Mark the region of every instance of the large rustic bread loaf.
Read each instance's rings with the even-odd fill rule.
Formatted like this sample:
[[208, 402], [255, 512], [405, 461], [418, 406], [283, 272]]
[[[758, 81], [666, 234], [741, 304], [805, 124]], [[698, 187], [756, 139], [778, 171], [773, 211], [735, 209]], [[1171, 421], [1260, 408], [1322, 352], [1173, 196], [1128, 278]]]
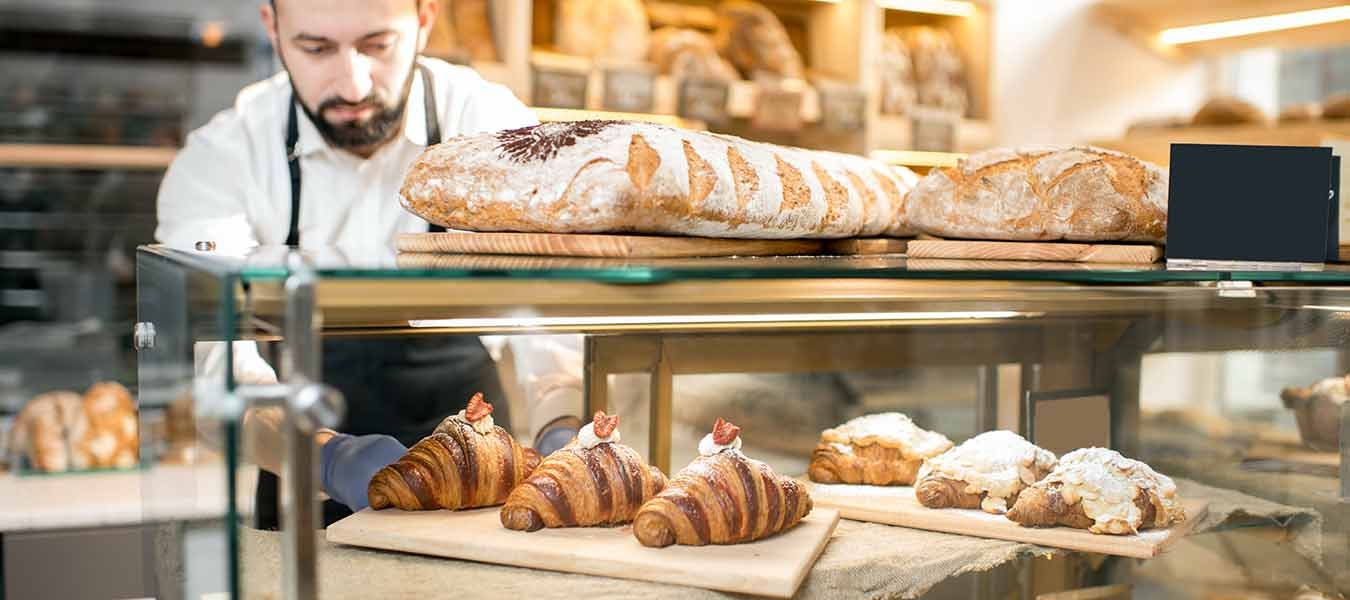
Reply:
[[922, 232], [943, 237], [1021, 241], [1045, 240], [1162, 242], [1166, 236], [1168, 179], [1165, 170], [1118, 152], [1089, 147], [1029, 147], [1018, 149], [996, 149], [972, 155], [953, 168], [936, 169], [923, 178], [908, 198], [906, 209], [910, 222]]
[[432, 223], [463, 230], [569, 233], [638, 233], [760, 239], [821, 238], [910, 234], [904, 198], [916, 179], [912, 172], [855, 156], [778, 147], [727, 136], [689, 131], [645, 123], [589, 121], [547, 124], [501, 132], [452, 139], [429, 149], [412, 164], [400, 193], [404, 207]]

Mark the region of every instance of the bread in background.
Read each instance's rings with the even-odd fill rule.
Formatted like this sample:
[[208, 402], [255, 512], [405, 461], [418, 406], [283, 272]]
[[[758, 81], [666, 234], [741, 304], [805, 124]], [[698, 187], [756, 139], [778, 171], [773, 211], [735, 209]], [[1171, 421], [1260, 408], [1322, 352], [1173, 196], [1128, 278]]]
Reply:
[[1322, 105], [1322, 118], [1327, 119], [1350, 119], [1350, 92], [1342, 92], [1328, 96], [1324, 101]]
[[1321, 117], [1321, 106], [1316, 103], [1304, 103], [1287, 106], [1282, 109], [1276, 119], [1281, 123], [1303, 122], [1315, 120]]
[[718, 54], [714, 41], [710, 35], [693, 29], [665, 27], [655, 31], [652, 35], [649, 50], [649, 59], [657, 68], [660, 74], [669, 76], [677, 80], [687, 79], [706, 79], [726, 81], [739, 80], [739, 75], [734, 66]]
[[23, 456], [31, 469], [44, 472], [58, 472], [104, 468], [132, 468], [139, 462], [139, 432], [135, 406], [128, 391], [118, 383], [101, 383], [93, 386], [82, 396], [68, 391], [59, 391], [42, 394], [29, 401], [16, 417], [10, 444], [11, 461]]
[[644, 7], [640, 0], [559, 0], [558, 5], [556, 38], [558, 51], [566, 54], [611, 62], [636, 62], [647, 56], [650, 39], [650, 24]]
[[881, 110], [882, 114], [901, 115], [908, 114], [918, 99], [913, 65], [909, 50], [903, 37], [895, 29], [883, 33], [878, 64], [881, 89]]
[[755, 79], [766, 76], [786, 78], [803, 78], [804, 68], [801, 56], [793, 46], [784, 26], [774, 13], [763, 5], [755, 2], [732, 0], [718, 6], [718, 24], [715, 40], [718, 51], [748, 79]]
[[954, 37], [947, 30], [925, 26], [915, 26], [892, 30], [893, 34], [903, 39], [912, 63], [918, 105], [941, 109], [964, 114], [968, 107], [969, 101], [965, 78], [965, 66]]
[[1197, 126], [1263, 125], [1269, 122], [1268, 116], [1259, 108], [1247, 101], [1234, 97], [1217, 97], [1206, 102], [1195, 114], [1192, 119], [1192, 125]]

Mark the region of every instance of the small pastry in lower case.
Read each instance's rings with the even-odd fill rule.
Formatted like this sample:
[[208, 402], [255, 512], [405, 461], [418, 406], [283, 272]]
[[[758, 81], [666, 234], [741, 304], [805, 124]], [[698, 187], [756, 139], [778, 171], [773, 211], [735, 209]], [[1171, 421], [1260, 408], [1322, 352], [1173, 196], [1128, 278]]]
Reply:
[[1101, 448], [1086, 448], [1071, 452], [1063, 456], [1054, 470], [1042, 480], [1023, 490], [1006, 517], [1024, 526], [1047, 527], [1061, 525], [1088, 530], [1094, 533], [1122, 535], [1133, 534], [1145, 529], [1167, 527], [1184, 521], [1186, 516], [1177, 496], [1175, 483], [1169, 478], [1157, 473], [1145, 463], [1126, 458], [1114, 451]]
[[87, 431], [89, 422], [83, 411], [83, 398], [77, 393], [66, 391], [58, 391], [43, 394], [31, 399], [17, 415], [10, 436], [10, 451], [14, 464], [19, 464], [19, 457], [26, 458], [30, 469], [45, 472], [62, 472], [70, 470], [75, 459], [70, 450], [68, 440], [73, 430]]
[[674, 544], [699, 546], [709, 544], [738, 544], [762, 539], [790, 529], [811, 512], [813, 505], [805, 486], [794, 479], [777, 475], [767, 464], [747, 457], [742, 451], [738, 427], [719, 418], [711, 434], [705, 436], [699, 445], [700, 456], [673, 477], [665, 489], [641, 507], [633, 524], [634, 535], [646, 547], [663, 547]]
[[920, 503], [929, 508], [950, 508], [981, 509], [992, 514], [1002, 514], [1014, 503], [1022, 490], [1040, 480], [1052, 471], [1058, 461], [1054, 454], [1036, 446], [1015, 433], [1008, 431], [989, 431], [976, 436], [938, 456], [925, 461], [919, 472], [915, 488], [915, 494]]
[[568, 445], [544, 459], [533, 473], [510, 493], [500, 513], [501, 525], [512, 530], [535, 531], [542, 528], [612, 525], [629, 523], [644, 503], [665, 487], [666, 479], [661, 470], [647, 464], [634, 449], [620, 443], [619, 416], [608, 416], [602, 411], [595, 414], [592, 423], [585, 425]]
[[941, 434], [919, 428], [907, 415], [892, 412], [868, 415], [853, 419], [838, 427], [825, 430], [818, 445], [813, 452], [808, 471], [809, 477], [813, 482], [879, 485], [912, 485], [924, 460], [939, 455], [952, 447], [952, 442]]
[[373, 476], [368, 487], [368, 502], [376, 510], [392, 507], [407, 510], [463, 509], [499, 505], [505, 501], [509, 493], [539, 465], [540, 457], [536, 451], [519, 445], [509, 433], [494, 424], [491, 415], [492, 407], [479, 392], [472, 398], [465, 409], [445, 419], [431, 435], [419, 441], [399, 460], [383, 468]]

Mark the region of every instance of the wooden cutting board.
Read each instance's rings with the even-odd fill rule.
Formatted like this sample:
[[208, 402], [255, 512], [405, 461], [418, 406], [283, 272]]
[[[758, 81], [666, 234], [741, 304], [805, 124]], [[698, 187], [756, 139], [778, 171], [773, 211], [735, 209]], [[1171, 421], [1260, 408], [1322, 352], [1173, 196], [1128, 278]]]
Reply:
[[364, 510], [327, 527], [327, 539], [331, 542], [364, 547], [540, 569], [692, 586], [731, 592], [786, 597], [793, 595], [823, 550], [839, 520], [838, 511], [816, 507], [800, 524], [782, 534], [749, 544], [721, 546], [649, 548], [641, 545], [631, 533], [631, 527], [545, 529], [531, 533], [505, 529], [499, 522], [499, 507], [474, 510], [410, 512], [391, 509], [380, 511]]
[[995, 241], [939, 240], [915, 240], [908, 243], [907, 254], [912, 258], [996, 260], [1144, 264], [1156, 263], [1164, 254], [1160, 247], [1148, 245], [1071, 243], [1065, 242], [1017, 242]]
[[895, 254], [905, 254], [910, 240], [893, 238], [848, 238], [850, 239], [830, 240], [824, 242], [824, 253], [833, 255], [848, 256], [861, 256]]
[[689, 257], [807, 255], [820, 253], [823, 242], [815, 240], [748, 240], [661, 236], [475, 232], [403, 233], [397, 236], [396, 244], [399, 252], [488, 254], [621, 258], [670, 258]]
[[1163, 530], [1147, 530], [1136, 535], [1124, 536], [1094, 534], [1087, 531], [1065, 527], [1043, 528], [1022, 527], [1000, 515], [994, 515], [978, 510], [956, 509], [930, 509], [917, 502], [912, 486], [894, 487], [851, 485], [835, 485], [808, 483], [811, 496], [817, 507], [824, 506], [837, 509], [844, 518], [971, 536], [1016, 541], [1064, 549], [1138, 558], [1152, 558], [1186, 534], [1207, 511], [1207, 501], [1182, 500], [1188, 519], [1182, 524]]

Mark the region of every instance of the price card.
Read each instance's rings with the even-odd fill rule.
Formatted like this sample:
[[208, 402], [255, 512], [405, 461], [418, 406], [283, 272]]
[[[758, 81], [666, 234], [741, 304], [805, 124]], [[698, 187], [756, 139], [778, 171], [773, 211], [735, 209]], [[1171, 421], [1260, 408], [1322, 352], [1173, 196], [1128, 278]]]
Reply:
[[603, 105], [606, 110], [623, 112], [648, 113], [653, 111], [655, 91], [655, 75], [650, 69], [639, 67], [611, 67], [604, 70], [604, 90]]
[[911, 112], [912, 136], [911, 148], [918, 151], [939, 152], [953, 152], [956, 147], [956, 137], [960, 119], [957, 113], [924, 107], [915, 106]]
[[796, 131], [802, 129], [802, 108], [804, 100], [803, 90], [769, 85], [762, 85], [759, 92], [757, 105], [752, 120], [752, 126], [758, 129], [781, 131]]
[[685, 79], [680, 84], [679, 93], [678, 114], [685, 118], [703, 121], [710, 124], [722, 124], [728, 122], [727, 105], [730, 90], [726, 81], [702, 79]]
[[861, 90], [853, 89], [835, 89], [821, 91], [822, 128], [834, 132], [850, 133], [860, 131], [865, 127], [866, 115], [866, 96]]
[[588, 72], [551, 67], [535, 64], [533, 68], [533, 105], [541, 107], [572, 109], [585, 109], [589, 76]]

